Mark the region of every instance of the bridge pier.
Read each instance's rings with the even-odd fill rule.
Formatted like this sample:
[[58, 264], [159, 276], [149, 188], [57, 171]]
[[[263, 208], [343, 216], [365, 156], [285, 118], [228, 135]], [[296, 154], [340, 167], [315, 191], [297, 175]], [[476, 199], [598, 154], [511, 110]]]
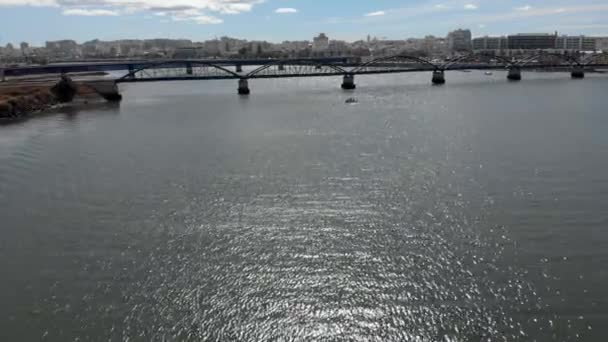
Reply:
[[84, 83], [90, 87], [101, 96], [108, 101], [112, 102], [116, 102], [122, 100], [122, 95], [120, 94], [118, 86], [116, 82], [112, 80], [104, 80], [100, 81], [91, 81]]
[[135, 70], [135, 66], [133, 64], [129, 64], [128, 67], [128, 74], [132, 74]]
[[241, 95], [248, 95], [250, 94], [250, 90], [248, 84], [248, 79], [246, 78], [240, 78], [238, 82], [238, 94]]
[[191, 63], [187, 63], [186, 66], [186, 71], [187, 75], [193, 75], [193, 70], [192, 65]]
[[278, 64], [278, 70], [280, 71], [284, 71], [285, 69], [285, 68], [284, 64]]
[[445, 78], [444, 71], [442, 70], [434, 70], [432, 76], [432, 84], [437, 85], [445, 84]]
[[242, 65], [240, 64], [236, 64], [236, 72], [239, 73], [243, 71]]
[[571, 73], [571, 78], [576, 79], [581, 79], [585, 77], [585, 72], [583, 67], [579, 66], [576, 66], [572, 68]]
[[509, 67], [508, 70], [507, 79], [511, 81], [520, 81], [522, 78], [521, 73], [521, 69], [518, 67]]
[[350, 90], [356, 89], [356, 85], [354, 81], [354, 75], [352, 74], [345, 74], [343, 77], [343, 82], [341, 86], [343, 88], [341, 89]]

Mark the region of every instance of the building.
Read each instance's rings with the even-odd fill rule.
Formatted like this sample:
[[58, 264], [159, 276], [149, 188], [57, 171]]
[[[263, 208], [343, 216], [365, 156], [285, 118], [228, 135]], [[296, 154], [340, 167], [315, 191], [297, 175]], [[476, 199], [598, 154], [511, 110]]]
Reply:
[[323, 51], [325, 51], [329, 49], [329, 38], [324, 34], [326, 33], [320, 33], [319, 37], [314, 37], [313, 40], [312, 50], [316, 52]]
[[448, 43], [446, 38], [436, 37], [432, 35], [427, 35], [421, 42], [421, 50], [428, 56], [438, 56], [445, 55], [448, 49]]
[[568, 36], [564, 35], [556, 38], [555, 49], [561, 50], [578, 51], [594, 51], [597, 49], [596, 42], [597, 38], [592, 37], [580, 36]]
[[589, 51], [608, 51], [608, 37], [569, 36], [565, 35], [560, 36], [545, 34], [519, 34], [506, 37], [480, 37], [473, 39], [472, 45], [474, 51], [514, 52], [521, 50], [550, 50], [558, 52]]
[[200, 48], [192, 46], [193, 47], [180, 47], [175, 50], [173, 54], [173, 58], [176, 59], [192, 59], [196, 58], [200, 56], [200, 51], [199, 53]]
[[449, 33], [447, 37], [448, 46], [449, 52], [462, 51], [470, 51], [472, 46], [471, 41], [472, 36], [470, 30], [466, 29], [467, 30], [459, 29]]
[[550, 49], [554, 49], [556, 45], [557, 34], [531, 33], [520, 33], [522, 34], [510, 35], [508, 37], [508, 43], [509, 49], [516, 50], [529, 50]]
[[81, 50], [78, 44], [73, 40], [60, 40], [58, 41], [47, 41], [45, 46], [49, 53], [52, 57], [63, 58], [73, 58], [81, 56]]
[[493, 51], [498, 52], [509, 49], [508, 38], [504, 36], [498, 37], [490, 37], [486, 36], [482, 37], [476, 38], [472, 40], [472, 47], [474, 51]]
[[282, 49], [286, 51], [292, 51], [294, 52], [302, 50], [308, 49], [311, 47], [311, 43], [308, 41], [284, 41], [278, 46]]
[[337, 40], [333, 40], [329, 42], [328, 48], [330, 55], [335, 56], [339, 56], [347, 54], [347, 53], [349, 49], [348, 45], [345, 41]]
[[608, 37], [596, 37], [595, 40], [596, 46], [595, 50], [597, 51], [608, 52]]

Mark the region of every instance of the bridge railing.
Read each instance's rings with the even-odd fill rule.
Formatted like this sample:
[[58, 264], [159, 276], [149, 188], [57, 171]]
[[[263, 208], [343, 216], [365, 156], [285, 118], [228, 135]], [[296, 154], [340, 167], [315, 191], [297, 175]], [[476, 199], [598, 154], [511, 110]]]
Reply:
[[165, 61], [147, 65], [132, 71], [119, 79], [118, 82], [130, 82], [140, 80], [142, 81], [151, 80], [196, 79], [232, 79], [241, 77], [239, 74], [222, 66], [208, 62], [185, 60], [177, 61]]
[[418, 57], [400, 54], [401, 55], [388, 56], [380, 57], [367, 62], [353, 68], [350, 72], [354, 74], [376, 73], [385, 72], [396, 72], [399, 70], [408, 71], [413, 69], [430, 70], [436, 70], [438, 66], [430, 61]]
[[282, 77], [314, 76], [315, 75], [341, 75], [346, 74], [349, 72], [341, 67], [332, 63], [325, 63], [308, 59], [285, 59], [283, 60], [273, 60], [257, 68], [245, 75], [246, 78]]

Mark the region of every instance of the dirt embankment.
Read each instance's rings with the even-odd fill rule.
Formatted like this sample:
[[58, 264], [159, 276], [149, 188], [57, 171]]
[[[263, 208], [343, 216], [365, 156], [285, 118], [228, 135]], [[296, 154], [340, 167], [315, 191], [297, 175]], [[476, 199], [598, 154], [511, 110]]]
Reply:
[[76, 83], [68, 79], [63, 79], [55, 84], [51, 83], [47, 84], [27, 84], [19, 83], [0, 85], [0, 119], [20, 118], [28, 115], [48, 109], [63, 103], [70, 102], [76, 96], [88, 99], [96, 96], [96, 92], [88, 86]]

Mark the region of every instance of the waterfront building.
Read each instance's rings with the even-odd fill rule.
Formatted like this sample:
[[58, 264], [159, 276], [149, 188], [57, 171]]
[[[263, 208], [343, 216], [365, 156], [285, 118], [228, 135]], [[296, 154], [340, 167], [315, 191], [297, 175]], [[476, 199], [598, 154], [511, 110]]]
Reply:
[[472, 35], [470, 30], [459, 29], [449, 33], [447, 37], [448, 46], [449, 52], [464, 51], [471, 51], [471, 39]]
[[503, 51], [509, 48], [508, 42], [508, 38], [504, 36], [498, 37], [492, 37], [484, 36], [486, 37], [480, 37], [472, 40], [473, 51], [493, 51], [498, 52]]
[[592, 51], [596, 50], [596, 38], [592, 37], [580, 36], [570, 36], [564, 35], [556, 38], [555, 49], [559, 50], [576, 51]]
[[596, 37], [595, 40], [596, 46], [595, 50], [598, 51], [608, 52], [608, 37]]
[[316, 52], [325, 51], [329, 49], [329, 39], [326, 35], [325, 33], [320, 33], [319, 36], [313, 38], [313, 41], [312, 50]]
[[344, 41], [340, 40], [333, 40], [329, 42], [328, 49], [330, 56], [339, 56], [347, 54], [348, 50], [349, 50], [348, 45], [349, 44]]
[[537, 33], [519, 33], [521, 34], [509, 35], [508, 40], [509, 49], [516, 50], [530, 50], [551, 49], [555, 49], [557, 34]]

